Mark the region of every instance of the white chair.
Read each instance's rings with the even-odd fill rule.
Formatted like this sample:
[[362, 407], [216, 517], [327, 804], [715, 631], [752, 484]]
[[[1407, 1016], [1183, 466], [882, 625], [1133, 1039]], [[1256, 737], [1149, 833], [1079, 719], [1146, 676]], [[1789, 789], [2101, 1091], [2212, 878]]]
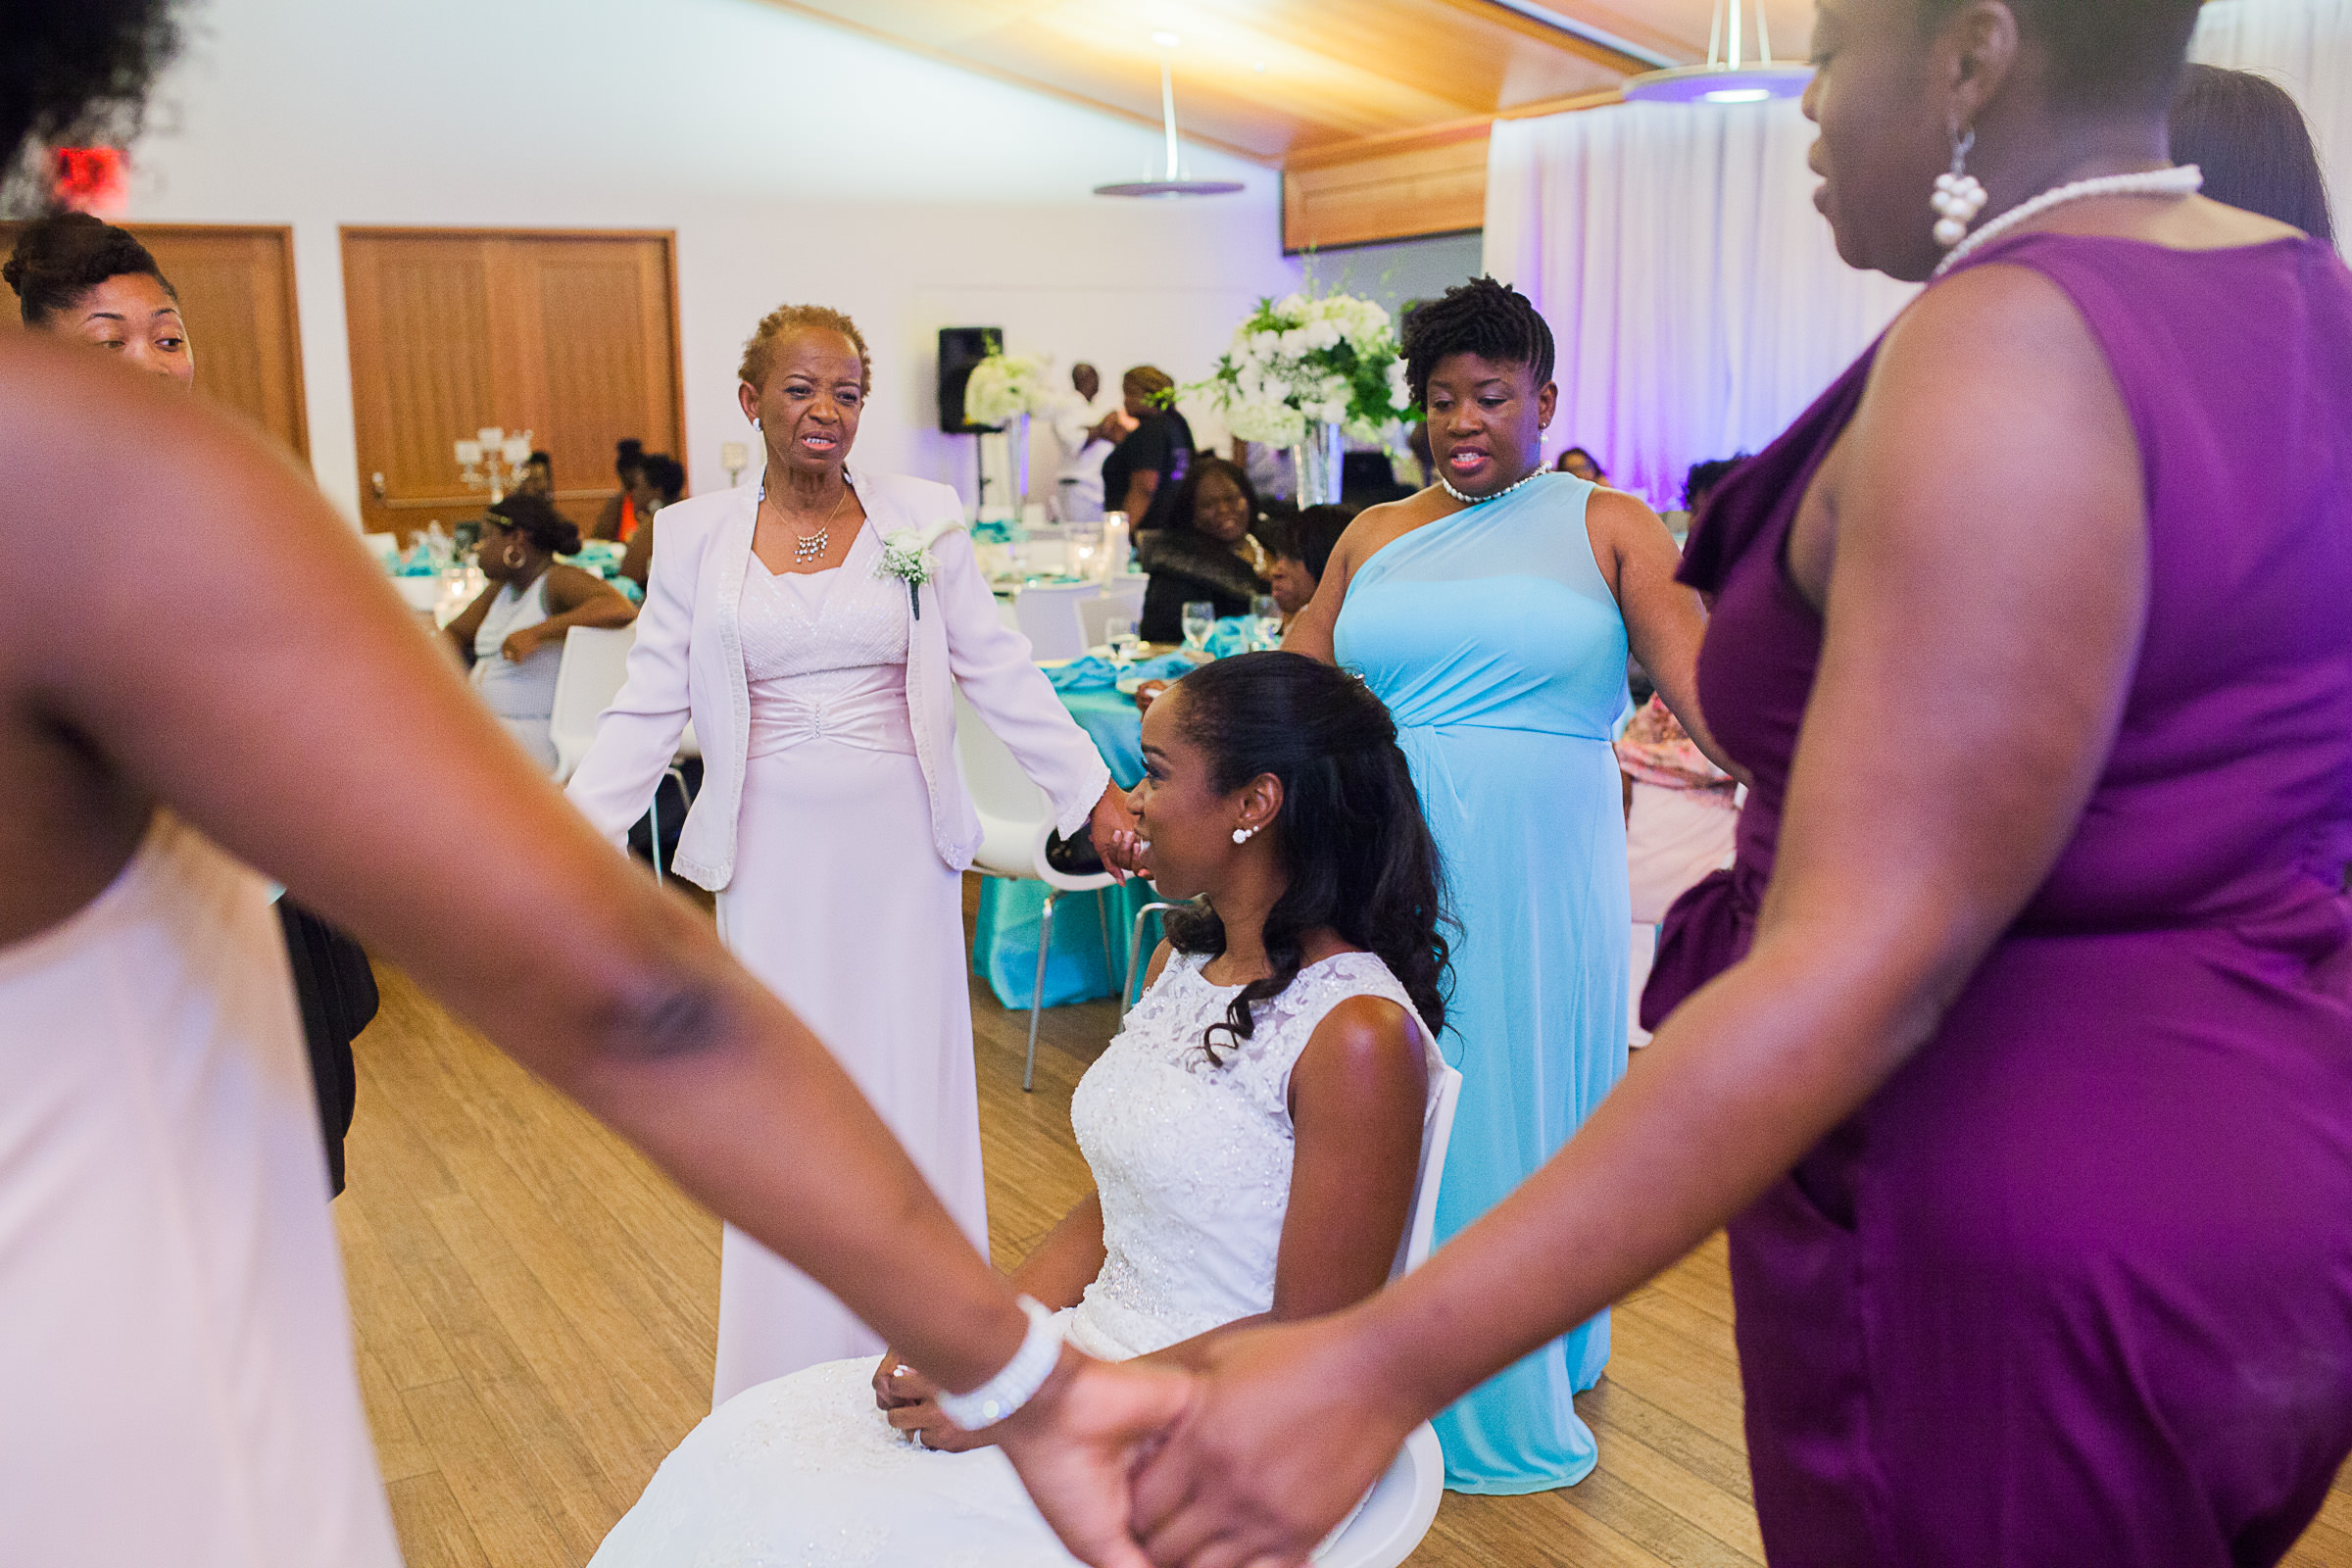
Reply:
[[[1409, 1434], [1399, 1451], [1352, 1517], [1312, 1555], [1316, 1568], [1396, 1568], [1413, 1552], [1433, 1523], [1444, 1494], [1444, 1456], [1434, 1429], [1425, 1422]], [[1461, 1072], [1446, 1065], [1425, 1117], [1425, 1130], [1412, 1217], [1393, 1279], [1425, 1262], [1433, 1242], [1437, 1198], [1462, 1084]]]
[[625, 681], [626, 663], [636, 636], [634, 625], [620, 628], [573, 627], [567, 632], [559, 667], [549, 730], [558, 758], [554, 778], [559, 785], [567, 782], [594, 741], [598, 717], [609, 708]]
[[[560, 785], [568, 781], [593, 743], [599, 717], [616, 697], [626, 677], [626, 662], [637, 633], [634, 624], [618, 628], [573, 627], [567, 632], [559, 669], [549, 731], [558, 757], [554, 779]], [[686, 798], [686, 780], [678, 760], [702, 755], [690, 723], [666, 775], [678, 782], [682, 799]], [[666, 880], [662, 862], [658, 793], [649, 809], [653, 865], [658, 882]]]
[[1032, 644], [1032, 657], [1040, 662], [1075, 659], [1084, 655], [1089, 647], [1079, 613], [1080, 605], [1101, 591], [1093, 582], [1064, 585], [1024, 586], [1013, 602], [1015, 624]]
[[1054, 869], [1044, 854], [1054, 826], [1043, 792], [1031, 781], [1011, 753], [958, 691], [956, 702], [957, 761], [982, 825], [982, 842], [972, 867], [989, 876], [1044, 882], [1048, 893], [1041, 920], [1028, 1043], [1022, 1085], [1024, 1092], [1032, 1090], [1045, 975], [1050, 953], [1055, 903], [1065, 893], [1094, 891], [1107, 962], [1111, 951], [1107, 913], [1102, 895], [1117, 881], [1107, 870], [1091, 875], [1073, 875]]
[[1140, 622], [1143, 607], [1143, 595], [1140, 589], [1131, 590], [1121, 586], [1101, 588], [1095, 596], [1080, 601], [1078, 611], [1086, 645], [1090, 648], [1103, 645], [1106, 640], [1104, 630], [1107, 621], [1115, 615], [1133, 622]]
[[1155, 885], [1150, 889], [1154, 895], [1153, 901], [1139, 907], [1132, 922], [1126, 965], [1126, 976], [1121, 996], [1121, 1012], [1133, 1004], [1135, 998], [1135, 983], [1142, 966], [1142, 942], [1145, 924], [1151, 915], [1190, 907], [1189, 902], [1171, 902], [1160, 900]]

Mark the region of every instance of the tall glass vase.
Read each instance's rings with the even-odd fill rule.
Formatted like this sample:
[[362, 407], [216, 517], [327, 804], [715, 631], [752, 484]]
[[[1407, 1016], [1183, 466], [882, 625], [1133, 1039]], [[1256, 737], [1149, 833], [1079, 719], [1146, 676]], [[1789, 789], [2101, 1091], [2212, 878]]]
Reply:
[[1303, 443], [1291, 449], [1298, 507], [1340, 504], [1346, 445], [1343, 426], [1336, 422], [1309, 423]]
[[1012, 515], [1019, 516], [1029, 494], [1030, 439], [1031, 416], [1026, 412], [1013, 415], [1006, 422], [1005, 435], [1008, 450]]

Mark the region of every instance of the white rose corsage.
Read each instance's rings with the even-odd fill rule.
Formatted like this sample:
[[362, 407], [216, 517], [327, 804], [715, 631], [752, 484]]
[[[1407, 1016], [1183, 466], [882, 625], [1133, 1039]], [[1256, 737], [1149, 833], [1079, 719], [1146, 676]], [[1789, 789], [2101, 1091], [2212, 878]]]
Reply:
[[910, 527], [895, 530], [883, 536], [883, 555], [878, 569], [880, 574], [898, 577], [907, 584], [912, 614], [919, 621], [919, 588], [936, 575], [936, 564], [929, 553], [930, 547], [943, 535], [965, 526], [959, 517], [952, 517], [918, 528]]

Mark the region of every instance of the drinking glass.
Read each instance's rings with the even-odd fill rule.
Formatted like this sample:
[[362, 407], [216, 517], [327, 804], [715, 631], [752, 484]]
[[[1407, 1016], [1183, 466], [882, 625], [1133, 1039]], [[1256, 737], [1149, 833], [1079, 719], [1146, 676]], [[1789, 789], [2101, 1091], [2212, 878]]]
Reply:
[[1205, 652], [1208, 640], [1215, 627], [1217, 618], [1213, 602], [1199, 601], [1185, 603], [1182, 610], [1182, 629], [1186, 646], [1196, 652]]
[[1255, 595], [1251, 602], [1255, 646], [1262, 651], [1279, 648], [1282, 635], [1282, 614], [1279, 603], [1270, 595]]
[[1104, 638], [1116, 669], [1124, 673], [1133, 661], [1138, 641], [1136, 621], [1127, 617], [1111, 617], [1104, 622]]

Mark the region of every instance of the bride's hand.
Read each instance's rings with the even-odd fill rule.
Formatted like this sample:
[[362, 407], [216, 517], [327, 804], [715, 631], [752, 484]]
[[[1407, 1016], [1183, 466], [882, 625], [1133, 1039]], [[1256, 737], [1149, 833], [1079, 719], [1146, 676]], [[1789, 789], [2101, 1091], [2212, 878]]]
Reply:
[[1185, 1412], [1190, 1396], [1190, 1378], [1162, 1368], [1099, 1362], [1065, 1347], [1055, 1372], [1025, 1407], [988, 1434], [1001, 1443], [1040, 1509], [1071, 1552], [1096, 1568], [1151, 1568], [1130, 1532], [1131, 1499], [1130, 1473], [1137, 1462]]
[[1126, 795], [1114, 782], [1107, 786], [1093, 809], [1090, 824], [1090, 836], [1097, 853], [1118, 880], [1124, 881], [1126, 875], [1140, 872], [1136, 851], [1135, 817], [1128, 808]]
[[894, 1348], [887, 1348], [877, 1366], [871, 1381], [878, 1408], [886, 1411], [929, 1400], [936, 1393], [936, 1385], [901, 1358]]

